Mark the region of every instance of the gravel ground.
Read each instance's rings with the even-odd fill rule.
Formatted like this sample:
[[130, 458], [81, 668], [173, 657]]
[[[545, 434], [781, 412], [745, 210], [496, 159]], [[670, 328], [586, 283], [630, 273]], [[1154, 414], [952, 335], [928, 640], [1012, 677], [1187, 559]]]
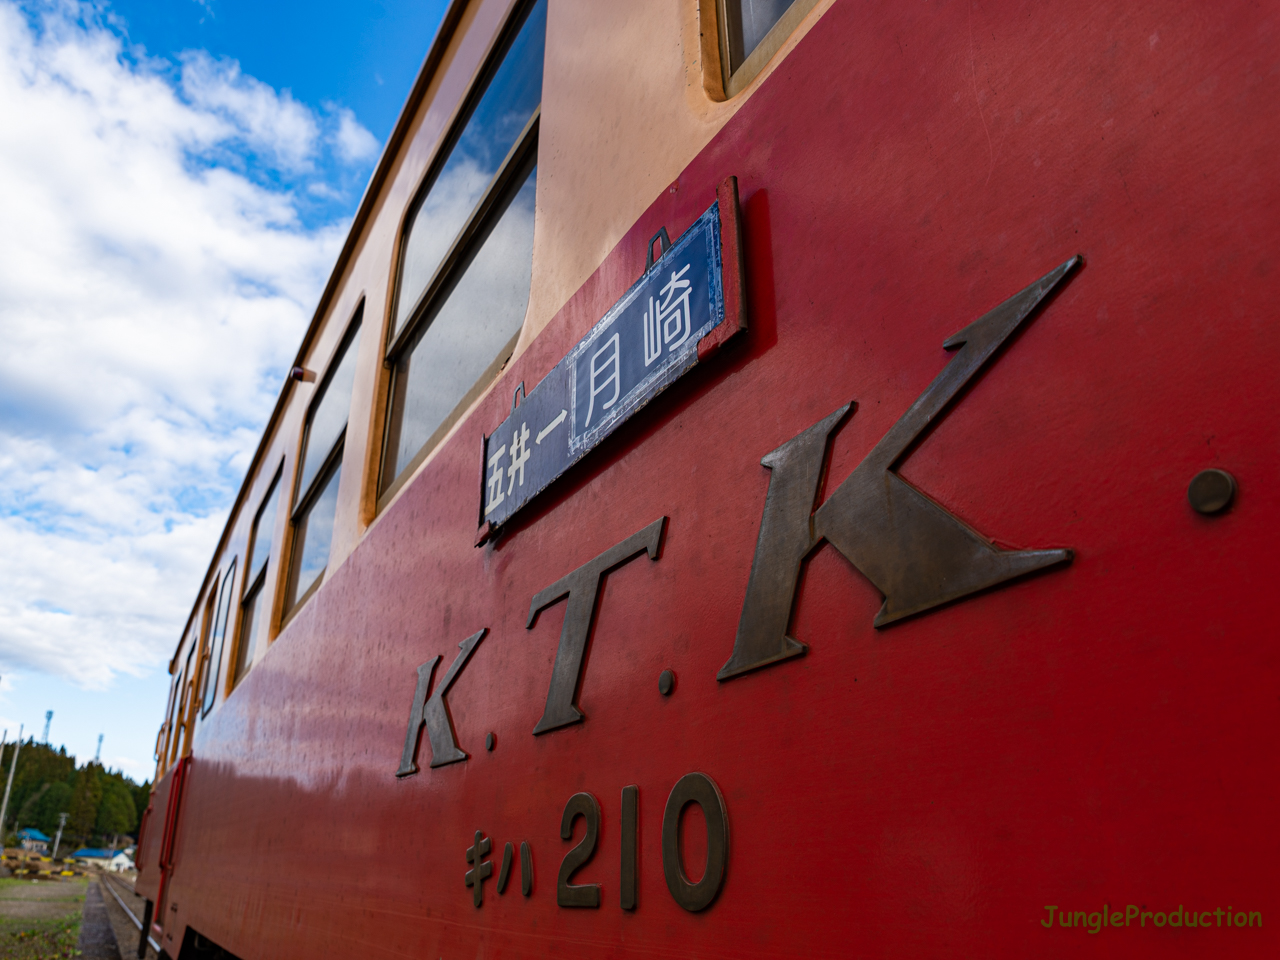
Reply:
[[77, 945], [84, 960], [122, 960], [112, 925], [104, 901], [105, 896], [98, 883], [89, 885], [86, 895], [80, 933]]

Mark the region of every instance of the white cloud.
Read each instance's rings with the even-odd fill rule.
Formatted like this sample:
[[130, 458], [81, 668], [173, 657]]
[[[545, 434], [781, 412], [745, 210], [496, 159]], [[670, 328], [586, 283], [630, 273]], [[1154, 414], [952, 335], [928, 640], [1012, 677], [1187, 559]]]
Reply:
[[[301, 212], [316, 192], [321, 123], [310, 109], [205, 53], [186, 54], [179, 65], [132, 58], [117, 32], [95, 17], [95, 8], [68, 3], [42, 7], [38, 26], [10, 0], [0, 0], [0, 220], [0, 461], [0, 665], [44, 671], [88, 686], [103, 687], [116, 671], [137, 674], [168, 660], [283, 374], [346, 232], [345, 222], [308, 228]], [[342, 147], [343, 117], [335, 152], [345, 159], [359, 132]]]
[[183, 93], [199, 110], [222, 118], [251, 149], [269, 152], [278, 163], [289, 169], [309, 169], [319, 133], [317, 124], [310, 110], [295, 101], [287, 90], [279, 94], [267, 84], [242, 74], [238, 62], [214, 58], [204, 51], [184, 53], [181, 84]]
[[334, 142], [338, 155], [348, 162], [370, 159], [377, 153], [380, 144], [370, 131], [360, 124], [351, 110], [347, 108], [338, 108], [336, 112], [338, 119], [338, 127], [334, 135]]

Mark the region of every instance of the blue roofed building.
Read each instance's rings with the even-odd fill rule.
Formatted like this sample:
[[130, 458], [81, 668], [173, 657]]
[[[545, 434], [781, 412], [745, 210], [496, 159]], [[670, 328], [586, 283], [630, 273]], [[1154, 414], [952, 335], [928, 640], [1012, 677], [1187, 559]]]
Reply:
[[32, 828], [23, 828], [16, 833], [21, 848], [31, 852], [48, 853], [49, 843], [51, 838], [38, 829]]
[[71, 855], [71, 859], [88, 865], [98, 866], [113, 872], [118, 872], [133, 869], [134, 864], [127, 854], [122, 851], [100, 848], [80, 848]]

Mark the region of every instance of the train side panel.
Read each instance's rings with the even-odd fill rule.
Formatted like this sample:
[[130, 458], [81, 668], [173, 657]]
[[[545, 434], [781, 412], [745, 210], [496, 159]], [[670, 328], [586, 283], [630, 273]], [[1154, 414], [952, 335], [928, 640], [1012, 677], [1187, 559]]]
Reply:
[[[1280, 519], [1273, 263], [1280, 213], [1272, 168], [1277, 149], [1274, 15], [1248, 3], [1049, 6], [1010, 0], [981, 6], [836, 2], [818, 16], [788, 55], [642, 214], [419, 474], [383, 512], [201, 731], [181, 821], [165, 936], [195, 928], [238, 956], [698, 957], [1273, 956], [1277, 936], [1248, 917], [1275, 914], [1276, 680], [1270, 541]], [[477, 549], [482, 437], [508, 416], [517, 383], [537, 384], [644, 271], [647, 240], [687, 230], [731, 174], [740, 188], [750, 329], [655, 400]], [[907, 488], [993, 549], [1063, 551], [1058, 563], [876, 627], [885, 599], [868, 572], [890, 555], [926, 566], [941, 540], [877, 541], [880, 514], [802, 564], [787, 632], [806, 652], [725, 680], [782, 459], [767, 457], [852, 403], [809, 459], [822, 479], [811, 506], [827, 504], [967, 350], [959, 333], [1077, 254], [1082, 258], [877, 478]], [[664, 516], [661, 548], [620, 565], [601, 579], [577, 699], [584, 721], [537, 735], [567, 614], [563, 600], [532, 616], [535, 595]], [[438, 657], [437, 684], [467, 638], [488, 631], [448, 691], [447, 712], [466, 760], [435, 768], [423, 733], [416, 774], [397, 778], [420, 666]], [[718, 824], [692, 807], [669, 827], [672, 789], [690, 772], [711, 778], [727, 810], [727, 866], [713, 902], [692, 912], [672, 894], [672, 846], [695, 884]], [[1188, 481], [1207, 467], [1228, 470], [1239, 484], [1232, 507], [1210, 516], [1188, 506]], [[563, 864], [585, 835], [582, 816], [561, 828], [569, 798], [588, 792], [601, 809], [593, 855], [569, 877]], [[638, 792], [635, 908], [623, 908], [624, 788]], [[561, 906], [570, 885], [599, 884], [599, 907]], [[507, 843], [515, 853], [503, 893], [497, 889]], [[526, 896], [520, 846], [528, 844], [533, 876]]]

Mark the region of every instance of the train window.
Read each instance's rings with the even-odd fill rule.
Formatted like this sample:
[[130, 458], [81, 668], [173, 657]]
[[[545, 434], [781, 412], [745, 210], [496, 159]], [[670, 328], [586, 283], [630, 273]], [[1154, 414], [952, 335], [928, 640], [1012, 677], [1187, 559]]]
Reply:
[[[178, 758], [184, 729], [184, 721], [187, 699], [188, 677], [189, 665], [179, 672], [175, 694], [175, 708], [171, 726], [169, 763], [171, 764]], [[190, 639], [186, 639], [183, 645], [190, 643]]]
[[245, 581], [245, 595], [242, 602], [238, 640], [235, 644], [234, 662], [229, 672], [232, 686], [239, 682], [251, 661], [252, 652], [256, 645], [263, 618], [257, 616], [260, 605], [259, 601], [264, 592], [272, 535], [275, 527], [279, 497], [278, 492], [281, 470], [278, 470], [269, 487], [251, 527]]
[[271, 540], [275, 527], [278, 503], [276, 493], [280, 477], [279, 469], [263, 500], [251, 531], [249, 554], [249, 562], [247, 567], [246, 582], [255, 585], [264, 574], [270, 554]]
[[237, 644], [235, 661], [232, 673], [232, 685], [238, 684], [247, 672], [252, 660], [252, 652], [256, 647], [264, 618], [260, 616], [262, 590], [258, 589], [250, 594], [242, 604], [242, 611], [239, 643]]
[[326, 465], [330, 455], [345, 434], [355, 372], [356, 359], [354, 345], [360, 327], [362, 306], [357, 311], [348, 331], [312, 404], [307, 419], [300, 461], [298, 492], [303, 495], [314, 487], [317, 476]]
[[817, 0], [716, 0], [721, 64], [725, 93], [730, 97], [744, 89], [782, 45], [804, 17], [816, 4]]
[[[201, 716], [207, 715], [216, 700], [217, 686], [225, 645], [225, 639], [230, 619], [237, 559], [233, 559], [221, 581], [221, 585], [213, 631], [208, 646], [211, 658], [204, 668], [202, 683], [202, 703]], [[274, 523], [274, 509], [272, 513]]]
[[166, 718], [161, 730], [162, 737], [158, 757], [162, 769], [167, 768], [170, 761], [170, 747], [174, 737], [174, 724], [178, 701], [178, 693], [180, 689], [181, 677], [177, 676], [171, 685], [168, 707], [166, 714]]
[[193, 677], [195, 682], [192, 715], [192, 724], [198, 716], [204, 716], [201, 707], [203, 697], [202, 692], [207, 684], [211, 652], [217, 634], [221, 609], [221, 595], [219, 591], [223, 581], [221, 577], [215, 577], [207, 599], [200, 634], [199, 652]]
[[198, 666], [198, 662], [195, 658], [197, 647], [192, 643], [184, 672], [182, 696], [182, 705], [180, 711], [180, 721], [182, 729], [181, 746], [181, 756], [186, 757], [190, 752], [195, 719], [195, 711], [194, 697], [195, 685], [194, 668]]
[[300, 598], [305, 598], [323, 574], [327, 565], [336, 510], [337, 493], [341, 472], [341, 448], [336, 452], [335, 461], [317, 486], [319, 491], [299, 517], [296, 532], [293, 569], [287, 603], [291, 609]]
[[329, 366], [329, 370], [308, 413], [300, 459], [299, 479], [292, 522], [294, 539], [284, 609], [289, 612], [302, 603], [318, 587], [327, 566], [335, 517], [342, 456], [355, 371], [358, 337], [361, 320], [362, 305]]
[[517, 17], [462, 114], [436, 168], [414, 205], [402, 245], [399, 279], [386, 359], [392, 368], [380, 487], [384, 496], [418, 464], [510, 357], [526, 313], [531, 278], [538, 120], [541, 100], [547, 0], [538, 0]]

